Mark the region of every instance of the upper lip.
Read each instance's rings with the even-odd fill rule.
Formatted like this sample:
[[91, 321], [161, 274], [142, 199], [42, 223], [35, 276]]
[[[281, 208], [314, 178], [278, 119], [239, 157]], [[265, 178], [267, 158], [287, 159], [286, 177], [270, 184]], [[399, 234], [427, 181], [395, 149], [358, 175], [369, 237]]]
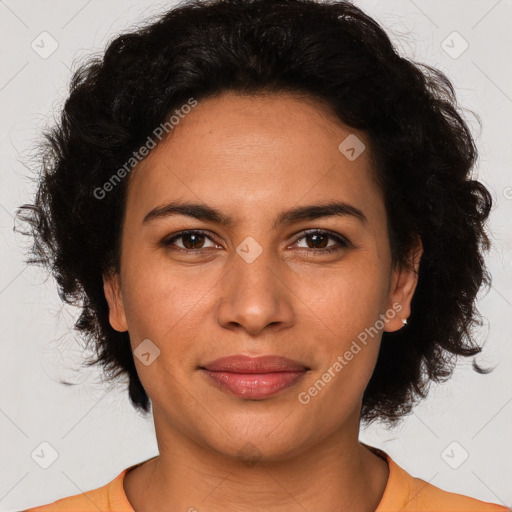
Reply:
[[282, 356], [274, 355], [268, 355], [255, 357], [240, 355], [233, 355], [231, 356], [223, 357], [215, 360], [201, 367], [202, 368], [211, 371], [222, 371], [236, 373], [243, 373], [247, 374], [256, 373], [270, 373], [281, 372], [302, 371], [310, 369], [298, 362]]

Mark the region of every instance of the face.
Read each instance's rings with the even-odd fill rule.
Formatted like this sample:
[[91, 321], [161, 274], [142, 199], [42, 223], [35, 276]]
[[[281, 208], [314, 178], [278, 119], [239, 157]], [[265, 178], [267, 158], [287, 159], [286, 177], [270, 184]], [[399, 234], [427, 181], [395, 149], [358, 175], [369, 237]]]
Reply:
[[[119, 331], [128, 331], [139, 377], [152, 402], [157, 436], [183, 436], [227, 456], [238, 456], [248, 441], [261, 458], [271, 460], [292, 456], [336, 435], [351, 435], [357, 430], [362, 396], [376, 363], [382, 332], [399, 330], [410, 313], [409, 305], [416, 285], [416, 273], [392, 267], [382, 191], [374, 183], [369, 141], [363, 134], [343, 125], [323, 106], [310, 99], [281, 94], [246, 97], [228, 93], [199, 102], [131, 174], [122, 225], [121, 274], [104, 279], [112, 326]], [[245, 371], [206, 371], [212, 361], [232, 355], [285, 357], [296, 363], [297, 367], [266, 370], [255, 377], [239, 375]], [[164, 205], [192, 203], [204, 207], [178, 212]], [[339, 206], [330, 210], [309, 208], [333, 203]]]

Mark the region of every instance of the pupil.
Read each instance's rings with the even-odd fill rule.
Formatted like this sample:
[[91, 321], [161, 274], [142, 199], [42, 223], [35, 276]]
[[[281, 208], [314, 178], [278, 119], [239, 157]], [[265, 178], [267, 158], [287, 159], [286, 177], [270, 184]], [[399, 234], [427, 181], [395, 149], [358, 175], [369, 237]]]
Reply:
[[324, 239], [324, 243], [320, 246], [317, 244], [315, 244], [315, 247], [318, 248], [322, 248], [326, 247], [325, 241], [328, 238], [323, 235], [315, 234], [312, 235], [308, 235], [312, 238], [316, 240], [318, 240], [318, 238]]
[[[184, 236], [183, 241], [184, 239], [184, 245], [187, 249], [198, 248], [197, 246], [198, 242], [198, 239], [204, 235], [196, 234], [189, 234]], [[190, 244], [187, 241], [194, 238], [195, 236], [195, 241]]]

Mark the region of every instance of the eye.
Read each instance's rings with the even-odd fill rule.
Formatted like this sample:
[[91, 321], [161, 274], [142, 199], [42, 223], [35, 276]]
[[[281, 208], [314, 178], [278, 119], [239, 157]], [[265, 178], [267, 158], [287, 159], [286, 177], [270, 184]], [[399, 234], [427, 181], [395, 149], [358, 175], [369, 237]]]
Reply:
[[[344, 248], [353, 247], [350, 241], [344, 237], [335, 234], [325, 230], [317, 229], [315, 230], [310, 230], [304, 233], [302, 237], [297, 240], [296, 245], [301, 240], [306, 240], [307, 248], [313, 249], [312, 253], [328, 253], [343, 249]], [[334, 240], [335, 244], [328, 245], [328, 239]], [[307, 244], [309, 240], [312, 244]]]
[[[300, 248], [310, 249], [312, 253], [319, 254], [329, 253], [346, 248], [353, 247], [352, 243], [344, 237], [321, 229], [314, 229], [303, 233], [303, 235], [293, 244]], [[188, 230], [176, 234], [169, 238], [163, 240], [162, 244], [166, 247], [175, 246], [176, 249], [187, 252], [194, 252], [198, 253], [205, 249], [218, 246], [207, 232], [199, 230]], [[302, 240], [306, 240], [307, 247], [301, 247], [297, 244]], [[205, 240], [210, 240], [213, 244], [205, 247]], [[328, 239], [335, 240], [334, 244], [328, 245]], [[175, 242], [181, 240], [181, 246]]]
[[[200, 230], [187, 230], [189, 231], [184, 231], [164, 240], [163, 244], [167, 247], [174, 245], [176, 240], [181, 240], [182, 247], [178, 246], [177, 248], [184, 251], [199, 252], [203, 249], [207, 248], [204, 244], [205, 238], [213, 241], [211, 237], [205, 232]], [[215, 247], [215, 242], [214, 244], [209, 247]]]

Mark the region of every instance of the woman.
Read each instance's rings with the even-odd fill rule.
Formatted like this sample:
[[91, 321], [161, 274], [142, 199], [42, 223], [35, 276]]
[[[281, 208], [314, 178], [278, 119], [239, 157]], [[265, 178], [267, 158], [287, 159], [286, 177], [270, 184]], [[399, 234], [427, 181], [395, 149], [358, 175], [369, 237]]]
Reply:
[[142, 30], [116, 37], [101, 60], [93, 60], [75, 74], [60, 124], [50, 133], [36, 203], [21, 208], [36, 240], [33, 259], [54, 269], [64, 301], [83, 307], [76, 327], [97, 349], [97, 359], [111, 379], [127, 373], [130, 399], [136, 408], [153, 414], [160, 455], [125, 470], [104, 487], [29, 510], [34, 511], [214, 511], [349, 510], [353, 512], [507, 510], [504, 506], [445, 491], [408, 474], [384, 452], [358, 441], [360, 424], [381, 420], [393, 426], [426, 394], [429, 382], [448, 378], [455, 356], [473, 356], [482, 349], [471, 339], [471, 328], [477, 322], [476, 293], [490, 279], [481, 256], [490, 244], [484, 227], [493, 202], [485, 186], [469, 176], [477, 156], [473, 138], [457, 110], [452, 85], [440, 71], [400, 58], [380, 25], [348, 2], [317, 3], [309, 0], [221, 0], [181, 4]]

